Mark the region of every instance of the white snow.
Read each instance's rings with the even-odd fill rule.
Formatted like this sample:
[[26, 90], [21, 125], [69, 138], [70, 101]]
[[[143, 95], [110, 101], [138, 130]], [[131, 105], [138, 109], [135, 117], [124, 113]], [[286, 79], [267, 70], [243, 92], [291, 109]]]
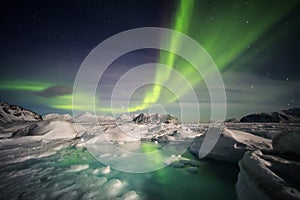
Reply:
[[76, 172], [84, 170], [89, 168], [89, 165], [87, 164], [83, 165], [75, 165], [71, 166], [69, 170], [68, 171], [72, 172]]
[[133, 117], [129, 115], [127, 115], [123, 113], [124, 114], [119, 115], [116, 119], [117, 122], [131, 122], [133, 119]]
[[84, 112], [86, 113], [83, 113], [75, 117], [74, 116], [74, 121], [77, 123], [86, 123], [103, 122], [114, 122], [115, 120], [116, 119], [111, 116], [102, 116], [104, 115], [99, 116], [92, 114], [88, 112]]
[[139, 195], [134, 191], [129, 191], [123, 195], [121, 199], [124, 200], [137, 200], [141, 199]]
[[238, 176], [238, 181], [236, 185], [237, 192], [237, 196], [239, 200], [245, 200], [260, 199], [264, 200], [279, 199], [300, 199], [300, 192], [296, 189], [300, 185], [299, 179], [296, 177], [300, 170], [300, 163], [295, 161], [290, 161], [276, 156], [270, 155], [264, 155], [261, 151], [257, 150], [257, 151], [245, 153], [243, 157], [239, 162], [240, 172]]
[[101, 168], [100, 171], [102, 174], [109, 174], [111, 172], [110, 167], [111, 166], [108, 166]]
[[75, 117], [74, 116], [74, 121], [77, 123], [82, 123], [95, 122], [93, 121], [97, 120], [97, 116], [92, 114], [88, 112], [84, 112], [86, 113], [83, 113]]
[[23, 108], [18, 106], [10, 105], [4, 102], [0, 101], [0, 122], [5, 123], [10, 122], [29, 121], [41, 121], [42, 119], [42, 117], [36, 113], [33, 113], [35, 112]]
[[64, 114], [52, 113], [53, 114], [48, 114], [44, 116], [43, 115], [43, 120], [58, 120], [65, 121], [73, 119], [71, 118], [73, 117], [68, 114]]
[[71, 123], [62, 121], [51, 121], [49, 124], [44, 127], [42, 127], [38, 130], [37, 131], [44, 133], [46, 133], [41, 136], [41, 138], [46, 140], [65, 139], [73, 139], [76, 137], [76, 133], [75, 129]]
[[[19, 169], [8, 173], [11, 178], [23, 177], [28, 174], [32, 175], [31, 179], [36, 179], [37, 184], [40, 184], [41, 177], [51, 180], [47, 183], [49, 188], [48, 193], [40, 194], [31, 198], [47, 197], [54, 199], [142, 199], [138, 192], [127, 186], [127, 182], [121, 177], [116, 178], [117, 172], [113, 170], [114, 164], [101, 165], [97, 167], [84, 163], [91, 158], [86, 155], [77, 160], [77, 153], [85, 151], [86, 146], [88, 150], [95, 149], [99, 154], [93, 155], [101, 160], [119, 159], [121, 164], [135, 166], [142, 164], [140, 160], [133, 162], [129, 159], [129, 154], [125, 151], [134, 152], [140, 150], [143, 140], [153, 141], [159, 149], [159, 142], [178, 141], [185, 141], [195, 138], [189, 150], [197, 155], [209, 124], [190, 124], [185, 127], [176, 123], [161, 123], [166, 121], [166, 115], [144, 115], [139, 123], [132, 122], [133, 116], [122, 114], [116, 119], [109, 116], [96, 116], [90, 113], [83, 113], [75, 118], [77, 130], [70, 114], [49, 114], [44, 116], [42, 121], [36, 113], [17, 107], [10, 106], [2, 103], [0, 107], [0, 113], [2, 117], [0, 121], [0, 150], [1, 165], [6, 166], [17, 163], [45, 160], [45, 164], [38, 169]], [[300, 137], [297, 131], [291, 132], [290, 130], [300, 129], [298, 124], [250, 124], [228, 123], [228, 128], [224, 128], [218, 141], [207, 157], [218, 160], [236, 162], [242, 158], [240, 162], [240, 172], [237, 185], [237, 192], [239, 199], [269, 199], [275, 195], [283, 199], [299, 199], [299, 193], [288, 180], [297, 178], [295, 170], [299, 171], [299, 163], [272, 155], [270, 152], [300, 154]], [[200, 166], [198, 162], [184, 158], [176, 154], [164, 159], [163, 165], [171, 165], [176, 168], [184, 168], [184, 172], [197, 173]], [[57, 172], [52, 169], [61, 167], [56, 162], [64, 162], [65, 156], [75, 161]], [[69, 149], [69, 147], [77, 147], [70, 150], [75, 153], [70, 157], [67, 152], [55, 158], [57, 154]], [[120, 152], [110, 148], [110, 141], [118, 147], [122, 147], [124, 151]], [[54, 160], [48, 160], [44, 157], [50, 157]], [[76, 176], [69, 179], [64, 173], [68, 176]], [[75, 139], [82, 135], [81, 140]], [[272, 189], [272, 192], [268, 191], [268, 187]], [[264, 152], [256, 151], [258, 149]]]
[[116, 197], [122, 193], [122, 188], [123, 190], [124, 185], [121, 180], [117, 179], [113, 179], [111, 180], [104, 185], [103, 188], [107, 197], [109, 198], [113, 198]]
[[[262, 149], [267, 150], [271, 150], [272, 148], [271, 140], [256, 136], [252, 134], [246, 132], [234, 130], [230, 130], [226, 128], [224, 128], [217, 142], [210, 153], [206, 156], [218, 160], [236, 162], [241, 159], [244, 153], [248, 150]], [[206, 135], [202, 135], [195, 138], [189, 149], [193, 153], [197, 155], [202, 144], [205, 136]]]
[[280, 153], [291, 152], [300, 156], [300, 133], [295, 131], [291, 132], [290, 132], [283, 134], [282, 134], [273, 139], [273, 144], [274, 150], [280, 152]]

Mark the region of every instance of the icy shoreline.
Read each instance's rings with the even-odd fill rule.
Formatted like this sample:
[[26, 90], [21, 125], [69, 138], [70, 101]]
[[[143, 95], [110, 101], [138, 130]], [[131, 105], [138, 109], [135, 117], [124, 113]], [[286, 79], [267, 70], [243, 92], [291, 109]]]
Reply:
[[[98, 148], [103, 149], [105, 145], [110, 143], [119, 148], [123, 148], [127, 151], [145, 153], [159, 150], [166, 144], [170, 142], [190, 142], [189, 151], [197, 156], [210, 123], [180, 125], [175, 117], [155, 115], [151, 116], [144, 114], [133, 116], [122, 115], [116, 119], [108, 116], [96, 116], [86, 113], [74, 118], [68, 115], [50, 114], [42, 117], [35, 113], [19, 107], [2, 104], [0, 111], [2, 118], [0, 122], [0, 165], [2, 169], [0, 176], [6, 177], [7, 183], [1, 182], [0, 187], [11, 191], [17, 183], [9, 181], [17, 177], [38, 175], [42, 172], [40, 179], [34, 181], [41, 181], [45, 187], [59, 188], [57, 193], [46, 192], [43, 196], [35, 196], [25, 192], [7, 197], [9, 199], [39, 197], [39, 199], [67, 199], [74, 198], [87, 199], [108, 198], [131, 199], [143, 199], [143, 194], [139, 191], [130, 189], [127, 182], [114, 177], [115, 170], [112, 170], [111, 166], [91, 167], [96, 161], [86, 150], [86, 145], [91, 144]], [[240, 170], [236, 186], [237, 199], [271, 199], [275, 196], [270, 191], [277, 188], [276, 199], [300, 199], [298, 184], [290, 175], [299, 172], [299, 165], [300, 123], [231, 123], [227, 122], [215, 146], [206, 158], [234, 163], [239, 163]], [[163, 160], [163, 166], [168, 166], [175, 169], [181, 170], [180, 173], [187, 173], [194, 177], [201, 168], [201, 162], [194, 158], [185, 158], [175, 154]], [[120, 158], [125, 161], [128, 155], [109, 152], [96, 155], [103, 158]], [[91, 176], [90, 187], [83, 190], [77, 186], [81, 185], [78, 175], [87, 177]], [[73, 182], [66, 182], [60, 177], [60, 173], [64, 174], [73, 173]], [[31, 171], [27, 173], [26, 169], [19, 171], [13, 166], [21, 166], [29, 162]], [[58, 173], [56, 179], [53, 175], [55, 181], [49, 180], [43, 175], [50, 173]], [[35, 162], [48, 163], [35, 169]], [[64, 167], [59, 172], [55, 172], [58, 163]], [[97, 185], [102, 188], [101, 192], [92, 189]], [[55, 182], [59, 180], [63, 181], [62, 186]], [[91, 123], [95, 118], [98, 124]], [[128, 164], [137, 165], [138, 163], [129, 162]], [[84, 160], [93, 160], [91, 163]], [[53, 161], [48, 161], [49, 157]], [[73, 158], [69, 157], [69, 153]], [[288, 170], [284, 169], [288, 166]]]

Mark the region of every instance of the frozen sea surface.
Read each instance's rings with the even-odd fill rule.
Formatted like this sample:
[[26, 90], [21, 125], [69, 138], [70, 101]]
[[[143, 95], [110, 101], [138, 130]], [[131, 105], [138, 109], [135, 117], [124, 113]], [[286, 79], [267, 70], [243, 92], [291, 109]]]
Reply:
[[[204, 159], [199, 160], [188, 152], [183, 153], [181, 160], [177, 161], [170, 165], [157, 171], [145, 173], [127, 173], [116, 170], [102, 163], [96, 159], [84, 148], [79, 139], [62, 139], [46, 141], [35, 140], [36, 136], [26, 136], [24, 137], [12, 138], [0, 140], [0, 199], [105, 199], [189, 199], [229, 199], [231, 200], [236, 199], [235, 184], [237, 182], [238, 166], [235, 164], [231, 164]], [[242, 130], [258, 135], [272, 138], [277, 135], [285, 132], [299, 129], [299, 124], [273, 123], [264, 124], [254, 123], [250, 124], [244, 123], [228, 123], [224, 125], [234, 130]], [[147, 149], [154, 150], [160, 149], [163, 144], [155, 142], [140, 142], [117, 142], [115, 145], [132, 152], [143, 152], [142, 146], [147, 144]], [[198, 134], [204, 133], [208, 129], [208, 124], [200, 124], [200, 126], [194, 125], [189, 126], [191, 130]], [[100, 131], [97, 128], [88, 124], [81, 127], [83, 132], [87, 130], [95, 135]], [[104, 158], [115, 157], [121, 155], [114, 155], [114, 151], [99, 155]], [[105, 149], [105, 144], [98, 143], [96, 148]], [[112, 127], [108, 132], [115, 128], [109, 124], [101, 127]]]
[[[183, 156], [187, 158], [192, 159], [194, 167], [184, 162], [178, 162], [157, 171], [146, 173], [126, 173], [115, 170], [101, 163], [97, 160], [85, 149], [72, 147], [74, 141], [53, 141], [48, 143], [36, 142], [25, 145], [13, 145], [1, 149], [0, 157], [1, 161], [0, 172], [0, 199], [101, 199], [200, 199], [236, 199], [234, 185], [236, 181], [238, 170], [237, 166], [224, 163], [203, 160], [199, 161], [187, 152]], [[156, 144], [153, 144], [153, 148], [158, 148]], [[52, 151], [56, 148], [56, 152]]]

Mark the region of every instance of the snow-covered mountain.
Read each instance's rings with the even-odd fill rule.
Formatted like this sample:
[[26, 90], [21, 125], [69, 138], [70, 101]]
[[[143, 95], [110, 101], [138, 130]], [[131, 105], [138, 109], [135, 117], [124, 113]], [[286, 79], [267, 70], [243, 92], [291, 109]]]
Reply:
[[3, 145], [4, 140], [9, 143], [17, 143], [23, 141], [32, 141], [48, 140], [65, 139], [72, 139], [76, 137], [76, 131], [73, 125], [69, 120], [73, 119], [70, 115], [64, 114], [51, 114], [44, 116], [44, 118], [40, 115], [34, 112], [16, 105], [11, 105], [4, 102], [0, 102], [0, 138]]
[[[66, 121], [58, 120], [59, 121], [55, 120], [54, 121], [48, 120], [49, 121], [33, 122], [28, 124], [28, 125], [13, 132], [11, 138], [14, 138], [28, 136], [36, 136], [30, 139], [34, 138], [51, 140], [60, 139], [64, 139], [68, 138], [70, 139], [75, 138], [76, 134], [76, 130], [72, 124]], [[37, 136], [41, 136], [42, 137], [37, 137]]]
[[84, 112], [86, 113], [83, 113], [74, 117], [74, 121], [78, 123], [87, 123], [94, 122], [96, 118], [99, 122], [106, 122], [115, 121], [115, 118], [114, 118], [110, 116], [102, 116], [104, 115], [100, 116], [94, 115], [88, 112]]
[[300, 108], [291, 108], [293, 109], [283, 110], [279, 112], [261, 113], [252, 114], [248, 115], [245, 116], [240, 119], [240, 122], [273, 122], [277, 123], [282, 122], [300, 122]]
[[151, 114], [141, 113], [132, 120], [134, 122], [140, 124], [157, 123], [169, 123], [178, 124], [178, 122], [177, 118], [172, 115], [167, 114], [167, 115], [157, 113], [155, 114]]
[[140, 114], [133, 119], [133, 122], [140, 124], [150, 123], [151, 121], [150, 116], [144, 113], [142, 113]]
[[0, 101], [0, 122], [4, 122], [5, 123], [9, 122], [22, 121], [43, 121], [42, 116], [34, 112], [16, 105], [11, 105], [7, 103]]
[[118, 121], [125, 122], [129, 122], [133, 120], [133, 117], [129, 115], [127, 115], [123, 113], [124, 114], [119, 115], [116, 119], [116, 121], [117, 121], [120, 122]]
[[102, 116], [97, 116], [99, 121], [103, 121], [101, 122], [107, 121], [105, 122], [110, 121], [115, 121], [116, 119], [115, 118], [111, 116], [107, 116], [101, 115]]
[[43, 120], [54, 120], [67, 121], [72, 119], [72, 116], [68, 114], [62, 114], [54, 113], [50, 113], [52, 114], [48, 114], [44, 116], [43, 115]]

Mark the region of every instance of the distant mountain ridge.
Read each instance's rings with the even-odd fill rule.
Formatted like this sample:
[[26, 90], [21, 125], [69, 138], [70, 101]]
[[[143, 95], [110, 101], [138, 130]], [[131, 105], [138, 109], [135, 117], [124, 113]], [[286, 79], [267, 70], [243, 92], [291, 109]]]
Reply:
[[8, 122], [23, 121], [41, 121], [43, 120], [42, 116], [32, 111], [19, 106], [13, 105], [11, 105], [5, 102], [1, 101], [0, 102], [0, 122], [4, 122], [4, 123]]
[[[69, 115], [65, 114], [48, 114], [43, 117], [35, 112], [16, 105], [12, 105], [2, 101], [0, 101], [0, 122], [4, 123], [11, 122], [28, 121], [32, 121], [55, 120], [70, 120], [74, 119]], [[300, 108], [292, 108], [290, 109], [284, 110], [277, 112], [265, 112], [257, 113], [246, 115], [240, 118], [234, 118], [226, 120], [226, 122], [230, 122], [257, 123], [287, 123], [300, 122]], [[156, 123], [171, 123], [178, 124], [178, 119], [172, 115], [156, 114], [151, 114], [141, 113], [136, 115], [130, 115], [122, 114], [115, 119], [110, 116], [96, 116], [99, 120], [114, 121], [114, 120], [128, 122], [132, 121], [139, 124]], [[79, 122], [88, 121], [95, 117], [95, 116], [90, 113], [83, 113], [75, 117], [76, 121]]]
[[139, 124], [156, 123], [169, 123], [178, 124], [178, 120], [175, 116], [168, 114], [158, 114], [160, 113], [152, 114], [140, 113], [138, 116], [134, 117], [134, 119], [132, 121]]
[[260, 113], [250, 114], [243, 117], [238, 121], [241, 122], [267, 122], [279, 123], [282, 122], [300, 122], [300, 108], [290, 108], [292, 109], [285, 110], [279, 111], [281, 112]]
[[83, 113], [78, 115], [74, 117], [74, 121], [76, 122], [83, 123], [85, 122], [86, 123], [92, 122], [96, 120], [105, 121], [115, 121], [115, 119], [113, 117], [109, 116], [95, 115], [91, 113], [87, 112], [85, 112]]

